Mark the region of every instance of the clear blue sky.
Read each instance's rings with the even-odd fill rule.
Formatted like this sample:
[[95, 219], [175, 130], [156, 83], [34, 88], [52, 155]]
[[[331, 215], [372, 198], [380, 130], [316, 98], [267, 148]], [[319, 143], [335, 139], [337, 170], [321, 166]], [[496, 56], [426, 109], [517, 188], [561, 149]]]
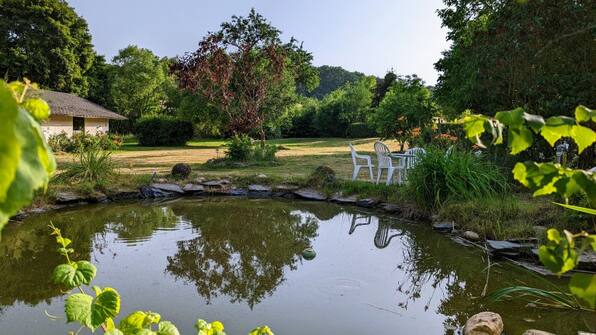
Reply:
[[217, 30], [221, 22], [226, 21], [233, 15], [246, 15], [252, 6], [283, 32], [285, 40], [293, 36], [304, 43], [305, 48], [313, 53], [315, 65], [338, 65], [348, 69], [381, 76], [391, 67], [399, 74], [419, 74], [429, 85], [436, 82], [437, 74], [433, 66], [448, 45], [445, 39], [446, 31], [442, 27], [435, 11], [442, 6], [442, 0], [213, 0], [209, 1], [199, 0], [68, 0], [70, 4], [89, 24], [96, 50], [110, 59], [121, 49], [130, 44], [150, 49], [159, 56], [175, 56], [196, 49], [197, 44], [207, 32]]

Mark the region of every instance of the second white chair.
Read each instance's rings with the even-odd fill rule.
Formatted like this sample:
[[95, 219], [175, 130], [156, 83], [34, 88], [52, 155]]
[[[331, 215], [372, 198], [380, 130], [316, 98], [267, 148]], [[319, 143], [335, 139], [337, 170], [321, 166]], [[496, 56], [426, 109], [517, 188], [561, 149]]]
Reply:
[[387, 169], [387, 175], [386, 184], [389, 185], [392, 180], [394, 172], [398, 167], [393, 165], [392, 157], [391, 159], [390, 155], [391, 153], [389, 149], [384, 143], [378, 141], [374, 143], [374, 147], [377, 157], [378, 162], [378, 166], [376, 183], [379, 184], [383, 169]]

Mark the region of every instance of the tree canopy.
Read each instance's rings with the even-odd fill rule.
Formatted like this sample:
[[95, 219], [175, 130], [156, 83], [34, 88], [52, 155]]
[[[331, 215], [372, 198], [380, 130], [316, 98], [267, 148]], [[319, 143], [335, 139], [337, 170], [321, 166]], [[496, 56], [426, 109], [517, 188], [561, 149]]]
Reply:
[[397, 138], [402, 144], [410, 138], [414, 129], [426, 126], [431, 122], [435, 109], [431, 101], [431, 91], [425, 86], [423, 81], [414, 75], [398, 78], [394, 84], [389, 90], [380, 104], [378, 108], [371, 118], [381, 136], [387, 138]]
[[593, 1], [557, 0], [510, 1], [494, 0], [445, 0], [446, 7], [438, 12], [444, 26], [449, 29], [448, 38], [452, 43], [451, 47], [435, 65], [440, 74], [436, 93], [441, 105], [454, 114], [460, 113], [468, 108], [480, 113], [491, 115], [496, 111], [510, 109], [521, 106], [533, 113], [545, 116], [561, 114], [568, 115], [579, 103], [588, 105], [596, 99], [596, 64], [594, 57], [596, 26], [593, 19], [596, 7]]
[[265, 18], [252, 9], [247, 17], [233, 16], [230, 22], [224, 22], [218, 32], [210, 33], [199, 43], [199, 49], [179, 59], [173, 67], [174, 73], [178, 76], [180, 88], [201, 93], [227, 117], [227, 129], [233, 133], [249, 133], [256, 128], [262, 140], [265, 138], [265, 124], [280, 112], [280, 108], [268, 108], [288, 95], [279, 93], [291, 93], [295, 90], [296, 81], [312, 88], [317, 84], [316, 72], [309, 67], [313, 56], [303, 49], [293, 38], [287, 43], [282, 43], [280, 38], [281, 32], [270, 24]]
[[0, 72], [5, 79], [12, 80], [27, 78], [46, 88], [83, 95], [87, 95], [88, 85], [86, 73], [93, 64], [94, 52], [86, 21], [75, 13], [73, 9], [63, 0], [2, 0], [0, 4]]
[[114, 105], [117, 111], [125, 115], [133, 121], [143, 116], [151, 115], [161, 111], [163, 107], [166, 96], [167, 85], [174, 85], [172, 80], [168, 75], [168, 60], [161, 60], [149, 50], [132, 45], [119, 51], [112, 61], [113, 65], [110, 89]]

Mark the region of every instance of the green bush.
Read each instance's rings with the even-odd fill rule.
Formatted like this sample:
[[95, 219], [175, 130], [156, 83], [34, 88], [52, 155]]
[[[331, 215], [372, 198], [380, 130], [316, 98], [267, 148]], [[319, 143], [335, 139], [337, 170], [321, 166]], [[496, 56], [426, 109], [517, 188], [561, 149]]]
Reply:
[[226, 159], [231, 161], [240, 162], [254, 161], [255, 162], [270, 162], [275, 160], [275, 155], [278, 151], [278, 147], [274, 145], [268, 144], [261, 145], [261, 143], [255, 143], [255, 141], [247, 135], [243, 134], [233, 136], [230, 142], [227, 144]]
[[439, 208], [448, 200], [472, 200], [504, 194], [508, 189], [507, 179], [498, 166], [486, 161], [470, 152], [464, 152], [453, 150], [449, 155], [442, 150], [430, 150], [427, 154], [421, 157], [416, 166], [407, 174], [406, 194], [412, 197], [416, 202], [425, 207]]
[[363, 122], [356, 122], [350, 124], [347, 129], [347, 136], [350, 138], [363, 138], [376, 137], [377, 133], [375, 129], [371, 127], [367, 124]]
[[268, 162], [273, 161], [275, 160], [275, 156], [278, 150], [278, 148], [276, 145], [266, 144], [262, 146], [258, 143], [254, 148], [253, 150], [252, 157], [254, 161], [261, 162]]
[[227, 145], [226, 158], [233, 161], [248, 161], [251, 157], [252, 150], [253, 144], [253, 140], [248, 136], [244, 134], [239, 135], [234, 135], [231, 140]]
[[54, 152], [65, 152], [72, 153], [94, 146], [104, 150], [117, 150], [122, 144], [122, 138], [118, 135], [110, 135], [103, 133], [95, 135], [92, 135], [81, 132], [82, 133], [76, 133], [70, 136], [64, 132], [58, 134], [49, 136], [48, 143]]
[[185, 145], [193, 136], [193, 126], [191, 122], [182, 120], [169, 116], [153, 116], [139, 119], [135, 126], [134, 132], [139, 141], [139, 144], [143, 146], [178, 146]]

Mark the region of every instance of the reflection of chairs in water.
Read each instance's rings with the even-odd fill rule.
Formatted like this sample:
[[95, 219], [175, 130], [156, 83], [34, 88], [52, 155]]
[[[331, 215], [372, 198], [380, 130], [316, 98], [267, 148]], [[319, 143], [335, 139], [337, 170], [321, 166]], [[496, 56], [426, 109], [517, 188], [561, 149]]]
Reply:
[[367, 215], [356, 214], [352, 215], [352, 221], [351, 226], [349, 232], [350, 235], [355, 231], [356, 227], [370, 224], [372, 219], [372, 216], [368, 215]]
[[[390, 221], [382, 220], [378, 217], [378, 227], [374, 239], [374, 244], [377, 248], [382, 249], [388, 246], [393, 238], [404, 234], [403, 230], [396, 234], [390, 235], [390, 230], [392, 229], [392, 225]], [[350, 236], [355, 230], [359, 226], [369, 225], [371, 223], [373, 216], [369, 215], [355, 214], [352, 217], [352, 223], [349, 232]]]
[[374, 243], [377, 248], [382, 249], [388, 246], [393, 238], [404, 234], [403, 230], [393, 235], [389, 235], [392, 226], [391, 222], [379, 220], [378, 223], [378, 228], [375, 234]]

